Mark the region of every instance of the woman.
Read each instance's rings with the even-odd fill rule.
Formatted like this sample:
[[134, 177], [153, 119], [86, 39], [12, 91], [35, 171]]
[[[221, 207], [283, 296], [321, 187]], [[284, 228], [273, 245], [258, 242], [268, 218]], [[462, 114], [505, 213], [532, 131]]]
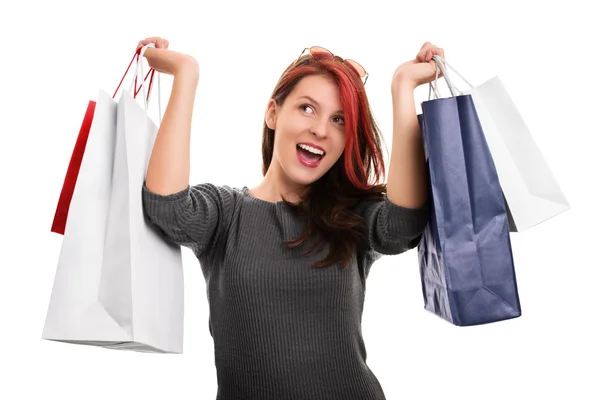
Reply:
[[147, 48], [144, 55], [153, 69], [174, 76], [173, 87], [155, 142], [142, 192], [147, 218], [162, 230], [169, 241], [192, 249], [199, 260], [206, 282], [210, 310], [209, 329], [214, 341], [219, 400], [245, 399], [385, 400], [383, 389], [366, 363], [366, 352], [360, 329], [367, 275], [372, 264], [383, 254], [399, 254], [415, 247], [428, 220], [428, 191], [424, 152], [413, 99], [414, 88], [435, 78], [434, 53], [444, 57], [443, 50], [426, 42], [415, 59], [397, 67], [391, 85], [394, 112], [392, 153], [387, 185], [369, 182], [373, 176], [378, 179], [385, 174], [380, 145], [382, 137], [373, 119], [363, 83], [369, 77], [358, 63], [341, 59], [322, 48], [309, 48], [285, 70], [275, 88], [265, 111], [262, 147], [264, 180], [256, 187], [235, 188], [207, 183], [190, 186], [190, 126], [200, 68], [191, 56], [168, 50], [168, 40], [155, 37], [140, 41], [138, 49], [152, 42], [156, 48]]

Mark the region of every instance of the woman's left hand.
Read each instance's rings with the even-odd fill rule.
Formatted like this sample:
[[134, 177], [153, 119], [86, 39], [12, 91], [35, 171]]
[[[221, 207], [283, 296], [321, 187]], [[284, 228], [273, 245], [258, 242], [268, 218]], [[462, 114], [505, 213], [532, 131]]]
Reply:
[[[433, 55], [437, 55], [445, 59], [444, 50], [436, 46], [429, 42], [425, 42], [415, 58], [398, 66], [392, 79], [392, 90], [396, 89], [400, 85], [404, 86], [408, 85], [414, 89], [419, 86], [435, 80], [436, 76], [436, 68], [435, 61], [432, 59]], [[442, 72], [438, 69], [438, 77], [442, 77]]]

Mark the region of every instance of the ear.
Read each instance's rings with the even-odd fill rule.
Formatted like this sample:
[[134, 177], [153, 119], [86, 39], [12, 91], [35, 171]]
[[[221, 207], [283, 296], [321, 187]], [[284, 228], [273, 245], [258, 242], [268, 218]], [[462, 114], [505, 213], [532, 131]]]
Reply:
[[276, 103], [273, 99], [270, 99], [268, 103], [267, 108], [265, 114], [265, 122], [269, 129], [274, 130], [276, 129], [276, 125], [277, 117], [278, 107]]

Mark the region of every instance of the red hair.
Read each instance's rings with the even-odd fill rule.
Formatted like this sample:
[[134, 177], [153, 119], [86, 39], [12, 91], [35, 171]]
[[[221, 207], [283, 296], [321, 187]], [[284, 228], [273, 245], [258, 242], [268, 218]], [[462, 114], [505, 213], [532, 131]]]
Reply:
[[[302, 196], [299, 204], [295, 204], [283, 199], [287, 204], [306, 217], [308, 221], [306, 229], [297, 239], [286, 242], [291, 247], [300, 246], [315, 234], [320, 237], [318, 241], [305, 253], [310, 254], [321, 248], [325, 240], [331, 245], [328, 258], [313, 265], [321, 267], [338, 263], [347, 266], [355, 250], [366, 243], [365, 231], [362, 218], [356, 211], [356, 207], [361, 201], [370, 199], [381, 200], [386, 189], [386, 184], [377, 183], [386, 175], [381, 149], [382, 137], [371, 111], [364, 86], [355, 69], [340, 59], [319, 54], [305, 56], [287, 67], [274, 88], [271, 97], [280, 107], [302, 78], [313, 75], [322, 75], [332, 80], [338, 87], [345, 121], [346, 139], [345, 149], [340, 158], [320, 179], [310, 185]], [[264, 122], [262, 144], [263, 166], [262, 171], [265, 176], [271, 163], [274, 149], [274, 132]]]
[[[272, 94], [272, 98], [280, 105], [284, 102], [287, 97], [302, 78], [312, 75], [324, 75], [333, 80], [338, 87], [344, 115], [346, 135], [346, 143], [343, 155], [343, 164], [345, 173], [350, 182], [358, 189], [368, 189], [385, 176], [385, 166], [380, 148], [381, 140], [381, 135], [372, 115], [364, 86], [355, 69], [346, 63], [319, 54], [315, 57], [309, 55], [295, 63], [291, 64], [283, 73]], [[264, 163], [263, 174], [270, 163], [271, 154], [268, 163]], [[373, 178], [373, 182], [369, 182], [369, 178]]]

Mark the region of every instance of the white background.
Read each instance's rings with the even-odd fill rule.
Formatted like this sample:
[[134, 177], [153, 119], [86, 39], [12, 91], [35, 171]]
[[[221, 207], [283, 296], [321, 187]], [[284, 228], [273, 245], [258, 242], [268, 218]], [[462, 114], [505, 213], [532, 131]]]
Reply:
[[[201, 74], [193, 122], [191, 181], [252, 187], [260, 181], [260, 143], [263, 113], [271, 91], [283, 69], [307, 46], [320, 45], [363, 64], [370, 74], [367, 90], [374, 113], [385, 136], [387, 151], [391, 150], [391, 78], [396, 66], [414, 56], [427, 39], [444, 48], [449, 62], [476, 85], [499, 73], [570, 202], [572, 209], [530, 230], [511, 236], [523, 311], [522, 318], [476, 327], [458, 328], [423, 310], [416, 250], [378, 260], [368, 280], [363, 326], [369, 365], [379, 379], [388, 399], [484, 399], [524, 398], [599, 399], [600, 389], [592, 383], [600, 374], [599, 330], [598, 181], [599, 133], [598, 36], [595, 14], [587, 1], [552, 2], [514, 1], [490, 2], [440, 1], [383, 2], [379, 1], [211, 2], [119, 2], [112, 0], [73, 3], [57, 0], [6, 3], [0, 13], [0, 158], [1, 168], [0, 337], [2, 345], [0, 399], [215, 399], [216, 379], [204, 279], [191, 251], [184, 249], [186, 292], [185, 346], [183, 355], [148, 355], [42, 341], [41, 336], [62, 239], [49, 231], [69, 159], [88, 102], [102, 89], [112, 94], [140, 39], [156, 35], [170, 39], [172, 49], [193, 55], [200, 62]], [[167, 103], [171, 80], [163, 79], [163, 104]], [[425, 99], [426, 91], [418, 90], [416, 103]]]

